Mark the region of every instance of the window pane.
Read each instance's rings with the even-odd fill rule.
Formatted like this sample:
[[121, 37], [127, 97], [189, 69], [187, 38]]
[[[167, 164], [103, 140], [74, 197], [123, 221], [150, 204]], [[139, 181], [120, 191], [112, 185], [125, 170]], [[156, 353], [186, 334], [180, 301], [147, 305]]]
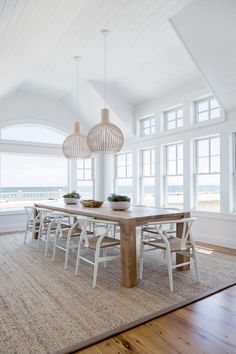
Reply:
[[176, 173], [176, 161], [169, 161], [168, 164], [168, 175], [175, 175]]
[[144, 131], [144, 135], [150, 135], [150, 130], [151, 132], [150, 128], [145, 128]]
[[143, 162], [144, 164], [152, 162], [150, 160], [150, 150], [143, 150]]
[[91, 180], [92, 179], [92, 175], [91, 170], [86, 170], [84, 171], [85, 179], [86, 180]]
[[198, 112], [208, 111], [209, 109], [209, 104], [208, 99], [207, 101], [199, 102], [198, 105]]
[[67, 162], [64, 158], [48, 156], [38, 156], [15, 154], [9, 154], [1, 153], [0, 156], [1, 161], [0, 178], [1, 182], [0, 193], [0, 200], [7, 202], [7, 209], [23, 208], [25, 201], [32, 201], [52, 199], [57, 199], [67, 192]]
[[116, 187], [116, 192], [117, 194], [126, 195], [130, 197], [132, 201], [133, 193], [133, 181], [130, 177], [130, 179], [126, 178], [128, 179], [117, 179]]
[[143, 166], [143, 175], [146, 176], [150, 176], [150, 167], [151, 169], [150, 164], [146, 164], [144, 165]]
[[85, 159], [85, 168], [87, 169], [91, 169], [92, 167], [92, 159]]
[[220, 116], [220, 110], [221, 109], [218, 108], [211, 110], [210, 115], [211, 120], [212, 119], [221, 117]]
[[183, 159], [183, 144], [179, 144], [177, 145], [178, 151], [178, 159]]
[[77, 172], [77, 177], [79, 180], [83, 180], [84, 178], [83, 169], [78, 169]]
[[176, 119], [176, 112], [174, 111], [172, 112], [168, 112], [167, 115], [168, 122], [172, 121]]
[[143, 178], [142, 181], [142, 201], [141, 199], [142, 204], [150, 206], [155, 206], [155, 178], [151, 177], [147, 177], [149, 178]]
[[210, 141], [211, 145], [211, 155], [220, 155], [220, 141], [218, 137], [214, 138], [213, 137]]
[[212, 100], [211, 98], [210, 105], [211, 109], [218, 108], [219, 106], [219, 105], [218, 101], [214, 98]]
[[124, 166], [125, 164], [125, 154], [119, 154], [121, 155], [117, 155], [117, 165], [120, 166]]
[[127, 177], [132, 177], [132, 166], [127, 166]]
[[119, 167], [118, 165], [117, 170], [117, 176], [118, 178], [122, 178], [126, 177], [125, 172], [125, 167]]
[[149, 128], [151, 124], [149, 123], [151, 123], [150, 120], [151, 119], [145, 119], [144, 121], [143, 119], [143, 124], [144, 128]]
[[151, 134], [155, 134], [155, 127], [154, 125], [151, 129]]
[[53, 129], [49, 127], [45, 127], [36, 125], [31, 125], [21, 124], [23, 125], [18, 125], [6, 127], [7, 128], [2, 128], [1, 133], [2, 139], [15, 140], [32, 142], [36, 142], [54, 144], [62, 144], [66, 137], [66, 135]]
[[183, 125], [183, 119], [178, 119], [177, 122], [177, 127], [182, 127]]
[[172, 122], [168, 122], [167, 128], [168, 130], [173, 129], [177, 128], [176, 127], [176, 121], [170, 121]]
[[132, 165], [133, 161], [132, 160], [132, 153], [127, 153], [127, 165]]
[[84, 160], [82, 159], [78, 159], [77, 162], [77, 168], [79, 168], [83, 169], [84, 165]]
[[77, 190], [78, 190], [80, 194], [83, 199], [92, 199], [93, 197], [93, 181], [89, 181], [88, 180], [84, 181], [77, 181]]
[[183, 160], [178, 160], [178, 169], [177, 173], [179, 174], [183, 174]]
[[219, 211], [220, 209], [220, 176], [221, 175], [218, 174], [214, 175], [210, 175], [198, 176], [197, 181], [197, 200], [196, 207], [199, 209], [207, 210], [212, 211]]
[[151, 126], [155, 126], [155, 118], [152, 118], [151, 121]]
[[168, 147], [168, 160], [176, 160], [176, 145], [171, 145], [169, 146]]
[[209, 119], [209, 112], [207, 111], [205, 112], [199, 113], [198, 116], [198, 121], [200, 122], [205, 121]]
[[151, 176], [155, 176], [155, 163], [152, 163], [151, 166]]
[[207, 139], [203, 139], [205, 140], [199, 140], [197, 143], [198, 151], [198, 155], [199, 157], [208, 156], [209, 154], [209, 140]]
[[177, 112], [177, 118], [182, 118], [183, 116], [183, 110], [181, 109], [180, 108]]
[[174, 176], [172, 177], [167, 177], [167, 206], [177, 208], [183, 208], [183, 177], [181, 176]]
[[215, 157], [211, 157], [211, 171], [209, 172], [214, 173], [219, 173], [220, 171], [220, 157], [218, 156], [213, 156]]
[[201, 157], [203, 158], [199, 158], [198, 161], [198, 173], [209, 173], [209, 158], [207, 157]]

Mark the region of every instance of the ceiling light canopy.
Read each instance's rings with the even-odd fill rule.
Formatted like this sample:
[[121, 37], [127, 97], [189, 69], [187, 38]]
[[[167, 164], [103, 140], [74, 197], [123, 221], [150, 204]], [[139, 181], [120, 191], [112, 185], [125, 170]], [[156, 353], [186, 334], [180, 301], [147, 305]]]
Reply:
[[90, 150], [96, 153], [115, 153], [121, 150], [124, 142], [124, 137], [122, 132], [119, 127], [109, 121], [109, 110], [107, 107], [107, 36], [110, 32], [106, 29], [101, 31], [104, 37], [104, 85], [105, 107], [101, 111], [101, 123], [98, 124], [91, 128], [88, 134], [87, 142]]
[[[74, 131], [74, 133], [67, 137], [64, 141], [62, 146], [62, 150], [65, 157], [69, 159], [88, 158], [90, 157], [92, 153], [89, 148], [87, 144], [87, 138], [85, 135], [80, 132], [80, 124], [79, 122], [75, 122]], [[78, 104], [78, 62], [81, 58], [77, 56], [74, 58], [76, 62], [76, 84], [77, 102], [77, 106]]]

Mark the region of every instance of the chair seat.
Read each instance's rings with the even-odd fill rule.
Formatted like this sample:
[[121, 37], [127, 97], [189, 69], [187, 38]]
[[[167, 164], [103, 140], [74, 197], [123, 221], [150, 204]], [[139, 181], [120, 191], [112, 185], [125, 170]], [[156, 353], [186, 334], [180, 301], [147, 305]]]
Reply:
[[[102, 242], [100, 247], [102, 248], [111, 247], [113, 246], [120, 245], [120, 241], [111, 237], [104, 237], [103, 241]], [[89, 248], [96, 250], [96, 245], [98, 240], [100, 236], [95, 236], [97, 237], [93, 237], [89, 238]]]
[[[143, 243], [144, 245], [148, 245], [153, 247], [165, 250], [167, 248], [167, 244], [162, 241], [164, 240], [160, 239], [157, 239], [153, 240], [144, 240]], [[171, 237], [173, 238], [169, 238], [168, 240], [170, 247], [171, 252], [176, 252], [181, 251], [181, 239], [176, 237]], [[187, 241], [186, 244], [185, 250], [192, 248], [190, 247], [192, 246], [190, 241]]]

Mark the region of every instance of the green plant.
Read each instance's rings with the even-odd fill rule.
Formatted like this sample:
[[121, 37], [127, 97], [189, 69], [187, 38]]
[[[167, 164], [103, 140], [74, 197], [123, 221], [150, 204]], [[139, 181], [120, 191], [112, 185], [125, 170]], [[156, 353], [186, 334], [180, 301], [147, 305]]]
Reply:
[[72, 193], [68, 193], [64, 195], [63, 196], [63, 197], [68, 198], [73, 198], [80, 199], [81, 195], [80, 197], [80, 194], [75, 191], [70, 192]]
[[123, 195], [118, 195], [114, 193], [112, 193], [112, 194], [108, 196], [108, 201], [115, 202], [124, 202], [122, 201], [130, 202], [131, 198], [130, 200], [130, 197]]

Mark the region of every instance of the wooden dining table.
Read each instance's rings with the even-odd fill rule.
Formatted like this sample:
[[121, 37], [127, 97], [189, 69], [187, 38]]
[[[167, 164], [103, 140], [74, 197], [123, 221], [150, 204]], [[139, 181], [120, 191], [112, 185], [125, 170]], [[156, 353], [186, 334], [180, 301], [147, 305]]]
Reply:
[[[71, 213], [75, 215], [91, 217], [102, 220], [113, 221], [119, 223], [120, 229], [120, 242], [121, 264], [121, 285], [128, 288], [136, 287], [137, 283], [137, 272], [136, 249], [136, 230], [137, 226], [145, 225], [147, 223], [157, 221], [165, 221], [185, 218], [190, 217], [190, 212], [186, 211], [177, 211], [169, 209], [156, 208], [140, 206], [132, 206], [128, 209], [123, 211], [116, 211], [105, 205], [98, 208], [93, 208], [83, 207], [80, 203], [71, 205], [69, 205], [59, 201], [36, 203], [35, 206], [41, 208], [46, 208], [53, 211]], [[176, 263], [178, 264], [190, 261], [189, 257], [177, 254], [176, 255]], [[176, 236], [180, 238], [182, 234], [183, 224], [179, 222], [176, 226]], [[185, 265], [176, 269], [180, 270], [186, 270], [190, 267]]]

